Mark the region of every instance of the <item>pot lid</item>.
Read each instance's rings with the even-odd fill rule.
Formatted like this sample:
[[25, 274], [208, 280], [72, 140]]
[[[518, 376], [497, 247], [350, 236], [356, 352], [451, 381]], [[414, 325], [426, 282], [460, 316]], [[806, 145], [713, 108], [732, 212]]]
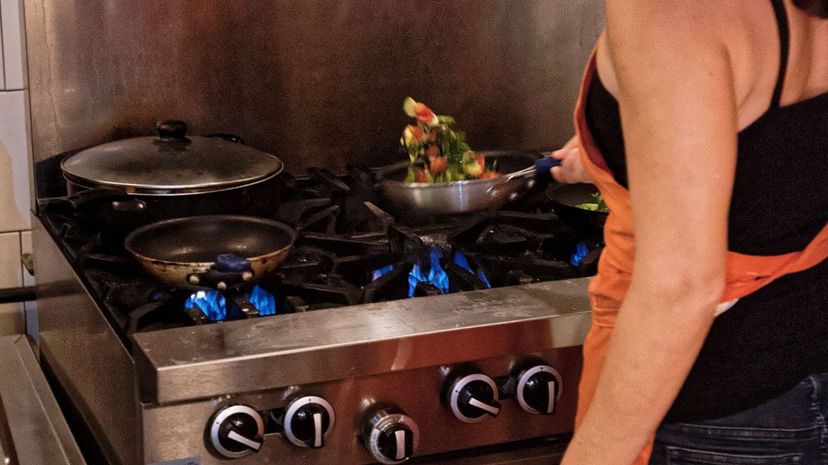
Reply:
[[186, 136], [187, 127], [182, 121], [168, 120], [157, 124], [158, 137], [139, 137], [115, 141], [84, 150], [63, 160], [61, 164], [64, 175], [68, 180], [89, 188], [110, 188], [124, 190], [130, 193], [152, 195], [175, 195], [205, 193], [242, 187], [269, 179], [282, 171], [283, 165], [279, 159], [262, 151], [217, 137]]

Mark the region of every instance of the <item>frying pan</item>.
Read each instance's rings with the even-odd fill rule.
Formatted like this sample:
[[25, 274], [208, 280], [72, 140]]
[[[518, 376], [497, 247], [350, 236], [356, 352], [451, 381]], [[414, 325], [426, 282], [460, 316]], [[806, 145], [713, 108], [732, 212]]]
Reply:
[[435, 214], [465, 213], [499, 207], [505, 203], [515, 199], [524, 187], [529, 187], [529, 182], [542, 183], [551, 183], [550, 167], [560, 165], [560, 160], [529, 152], [482, 152], [488, 161], [494, 161], [502, 175], [495, 178], [458, 181], [443, 183], [410, 183], [404, 181], [409, 163], [404, 161], [379, 171], [381, 178], [380, 185], [384, 194], [400, 212], [414, 210]]
[[585, 203], [595, 203], [594, 195], [599, 192], [593, 184], [578, 184], [554, 184], [548, 187], [545, 194], [550, 201], [554, 211], [561, 220], [573, 226], [589, 228], [594, 227], [602, 229], [609, 212], [587, 210], [576, 206]]
[[296, 238], [296, 232], [286, 225], [264, 218], [230, 215], [206, 215], [166, 220], [139, 227], [125, 238], [125, 247], [147, 271], [160, 280], [173, 286], [192, 289], [211, 288], [222, 290], [244, 283], [255, 282], [270, 273], [282, 263], [287, 256]]

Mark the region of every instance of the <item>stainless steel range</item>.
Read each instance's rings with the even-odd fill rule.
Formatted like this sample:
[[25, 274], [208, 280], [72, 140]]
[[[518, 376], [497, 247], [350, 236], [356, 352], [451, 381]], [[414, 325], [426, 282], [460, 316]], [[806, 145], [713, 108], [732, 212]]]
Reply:
[[[586, 287], [600, 250], [601, 231], [568, 227], [551, 211], [542, 192], [532, 192], [501, 211], [436, 218], [392, 211], [376, 190], [373, 170], [352, 168], [340, 173], [316, 168], [299, 177], [282, 176], [281, 201], [272, 218], [294, 227], [300, 235], [288, 259], [270, 278], [223, 292], [169, 288], [146, 274], [123, 249], [123, 233], [86, 220], [70, 197], [41, 198], [34, 228], [38, 277], [39, 346], [43, 361], [79, 431], [87, 431], [107, 462], [118, 464], [217, 464], [221, 463], [326, 464], [400, 463], [409, 459], [426, 463], [503, 463], [520, 458], [549, 462], [559, 455], [573, 424], [582, 340], [590, 324]], [[51, 173], [58, 158], [39, 163], [38, 173]]]

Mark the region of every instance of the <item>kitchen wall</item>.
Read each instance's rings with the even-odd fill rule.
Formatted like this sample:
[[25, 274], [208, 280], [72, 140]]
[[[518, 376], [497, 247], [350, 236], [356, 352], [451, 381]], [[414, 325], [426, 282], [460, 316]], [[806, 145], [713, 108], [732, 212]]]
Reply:
[[[30, 146], [28, 130], [28, 97], [26, 87], [25, 44], [23, 29], [23, 9], [22, 0], [0, 0], [0, 84], [0, 288], [20, 287], [24, 285], [33, 285], [33, 279], [23, 267], [21, 261], [22, 254], [31, 253], [30, 192]], [[0, 304], [0, 334], [23, 333], [23, 304]]]
[[293, 173], [314, 165], [340, 167], [349, 162], [381, 166], [401, 159], [396, 146], [406, 120], [400, 105], [408, 94], [429, 104], [439, 113], [453, 114], [474, 148], [524, 148], [555, 147], [572, 134], [571, 113], [582, 68], [602, 25], [601, 0], [247, 0], [125, 0], [111, 1], [25, 0], [33, 129], [33, 148], [36, 160], [124, 136], [151, 133], [156, 120], [173, 117], [185, 119], [196, 133], [223, 132], [239, 133], [248, 143], [280, 156]]

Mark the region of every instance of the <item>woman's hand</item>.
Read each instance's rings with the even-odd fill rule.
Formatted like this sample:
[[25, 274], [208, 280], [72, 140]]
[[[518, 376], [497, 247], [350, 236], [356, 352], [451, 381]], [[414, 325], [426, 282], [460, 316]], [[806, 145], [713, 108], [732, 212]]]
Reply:
[[571, 138], [563, 147], [553, 152], [551, 156], [556, 159], [561, 160], [561, 166], [554, 167], [550, 169], [551, 174], [556, 181], [562, 183], [592, 183], [594, 182], [584, 170], [580, 158], [580, 142], [577, 135]]

